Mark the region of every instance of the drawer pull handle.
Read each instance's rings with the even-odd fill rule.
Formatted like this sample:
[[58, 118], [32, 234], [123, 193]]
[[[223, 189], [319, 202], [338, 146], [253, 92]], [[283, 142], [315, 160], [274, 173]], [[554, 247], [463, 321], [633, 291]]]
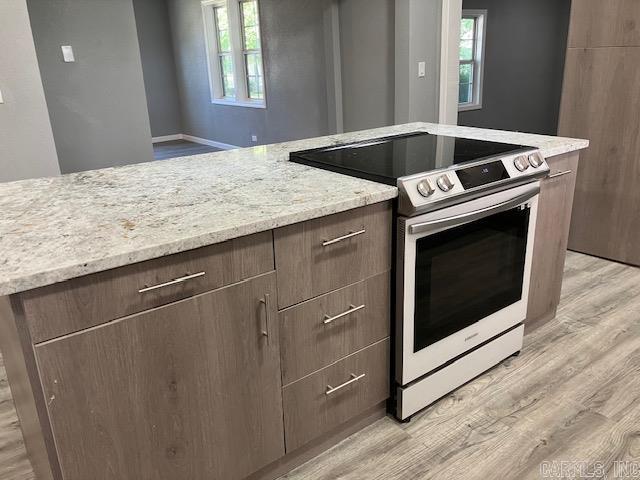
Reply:
[[343, 388], [353, 383], [357, 382], [366, 376], [366, 374], [364, 373], [360, 375], [356, 375], [352, 373], [351, 375], [351, 379], [342, 384], [337, 386], [338, 387], [332, 387], [328, 385], [325, 393], [326, 395], [330, 395]]
[[567, 175], [572, 173], [572, 170], [566, 170], [568, 171], [563, 171], [551, 174], [548, 175], [547, 178], [550, 179], [559, 177]]
[[340, 242], [354, 237], [366, 233], [366, 232], [367, 231], [364, 229], [354, 232], [351, 232], [343, 236], [335, 238], [331, 240], [325, 241], [323, 241], [322, 246], [324, 247], [335, 244]]
[[151, 291], [173, 285], [185, 282], [189, 280], [204, 276], [207, 273], [203, 271], [195, 274], [189, 275], [184, 276], [164, 283], [148, 287], [143, 288], [138, 290], [139, 293], [143, 293]]
[[365, 304], [363, 304], [359, 306], [355, 306], [352, 304], [349, 309], [339, 314], [335, 315], [336, 316], [325, 315], [323, 322], [323, 324], [328, 324], [336, 320], [349, 315], [365, 308]]
[[271, 313], [270, 308], [270, 294], [265, 294], [263, 299], [260, 299], [260, 301], [265, 307], [266, 312], [265, 317], [265, 326], [261, 333], [262, 335], [266, 337], [268, 347], [270, 343], [268, 330], [269, 326]]

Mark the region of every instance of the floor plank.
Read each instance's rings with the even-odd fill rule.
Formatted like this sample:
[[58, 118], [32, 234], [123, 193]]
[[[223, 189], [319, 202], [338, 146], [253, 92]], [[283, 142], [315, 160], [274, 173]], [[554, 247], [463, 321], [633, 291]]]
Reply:
[[[566, 265], [561, 304], [556, 319], [527, 335], [521, 356], [508, 360], [444, 398], [418, 415], [408, 424], [400, 424], [389, 418], [382, 419], [283, 477], [288, 480], [345, 479], [349, 480], [452, 479], [539, 479], [542, 462], [579, 461], [576, 467], [592, 469], [586, 473], [605, 472], [594, 478], [613, 478], [627, 462], [640, 462], [640, 269], [570, 252]], [[33, 476], [28, 463], [0, 356], [0, 479], [32, 480]]]

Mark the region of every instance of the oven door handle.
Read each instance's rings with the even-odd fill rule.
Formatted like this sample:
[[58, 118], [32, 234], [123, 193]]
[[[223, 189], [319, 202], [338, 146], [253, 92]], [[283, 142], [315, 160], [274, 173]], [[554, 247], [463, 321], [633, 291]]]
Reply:
[[423, 222], [409, 226], [409, 234], [416, 234], [422, 233], [436, 229], [459, 225], [483, 218], [493, 214], [512, 209], [526, 202], [534, 197], [539, 193], [540, 189], [539, 185], [535, 185], [529, 190], [510, 199], [494, 205], [466, 213], [440, 219]]

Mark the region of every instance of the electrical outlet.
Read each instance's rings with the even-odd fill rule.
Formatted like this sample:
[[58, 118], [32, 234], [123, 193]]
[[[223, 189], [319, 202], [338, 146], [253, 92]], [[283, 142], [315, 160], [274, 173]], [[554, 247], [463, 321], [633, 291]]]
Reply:
[[258, 139], [257, 135], [252, 135], [251, 138], [252, 142], [257, 142], [258, 140]]

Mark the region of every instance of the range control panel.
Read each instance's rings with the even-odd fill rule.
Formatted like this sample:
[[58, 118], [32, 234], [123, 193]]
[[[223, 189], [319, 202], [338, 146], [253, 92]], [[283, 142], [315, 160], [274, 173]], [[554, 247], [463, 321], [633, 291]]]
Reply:
[[404, 215], [410, 215], [439, 208], [440, 204], [448, 204], [458, 203], [469, 197], [477, 197], [493, 189], [500, 190], [511, 184], [521, 184], [545, 176], [549, 173], [549, 168], [542, 154], [537, 150], [531, 150], [500, 158], [494, 158], [414, 176], [401, 178], [397, 181], [400, 192], [399, 214]]

